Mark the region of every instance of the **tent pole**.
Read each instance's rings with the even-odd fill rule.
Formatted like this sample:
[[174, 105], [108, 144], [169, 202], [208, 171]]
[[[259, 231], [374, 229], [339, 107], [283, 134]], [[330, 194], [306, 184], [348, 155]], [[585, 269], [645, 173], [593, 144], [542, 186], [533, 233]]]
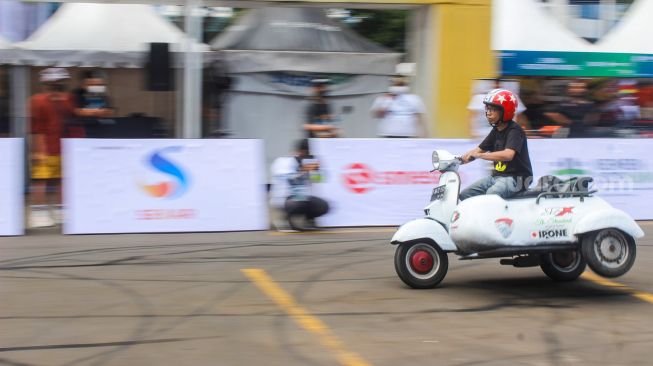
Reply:
[[201, 53], [191, 48], [193, 39], [201, 42], [202, 36], [201, 18], [197, 14], [198, 5], [200, 5], [200, 0], [186, 0], [185, 5], [185, 31], [187, 35], [185, 42], [184, 69], [183, 108], [183, 121], [181, 138], [201, 138], [201, 90], [202, 76]]
[[29, 76], [29, 68], [26, 66], [11, 66], [10, 71], [10, 88], [11, 92], [10, 113], [10, 136], [15, 137], [26, 137], [28, 132], [27, 125], [28, 125], [27, 102], [29, 98], [29, 87], [30, 83]]

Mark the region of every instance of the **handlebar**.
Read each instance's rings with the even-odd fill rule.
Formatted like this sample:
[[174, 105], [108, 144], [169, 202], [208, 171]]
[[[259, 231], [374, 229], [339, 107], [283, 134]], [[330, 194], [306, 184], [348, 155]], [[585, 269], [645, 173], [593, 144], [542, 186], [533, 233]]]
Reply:
[[[455, 159], [461, 164], [465, 163], [464, 162], [462, 156], [457, 156], [459, 155], [455, 156]], [[471, 158], [467, 161], [469, 162], [471, 162], [477, 159], [473, 157], [469, 157]]]

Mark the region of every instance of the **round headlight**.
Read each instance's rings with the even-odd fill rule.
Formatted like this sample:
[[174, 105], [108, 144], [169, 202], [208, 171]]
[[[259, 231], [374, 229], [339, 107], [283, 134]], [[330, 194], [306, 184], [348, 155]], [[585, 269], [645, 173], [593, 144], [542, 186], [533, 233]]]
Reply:
[[435, 170], [439, 170], [440, 161], [439, 159], [439, 155], [437, 151], [433, 151], [432, 156], [432, 163]]

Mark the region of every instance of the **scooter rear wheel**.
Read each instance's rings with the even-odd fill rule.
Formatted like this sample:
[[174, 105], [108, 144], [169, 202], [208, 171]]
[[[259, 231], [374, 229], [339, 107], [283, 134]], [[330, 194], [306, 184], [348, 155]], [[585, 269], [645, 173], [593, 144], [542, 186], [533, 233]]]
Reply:
[[620, 276], [628, 272], [634, 263], [636, 255], [636, 244], [632, 237], [620, 230], [612, 228], [608, 228], [588, 233], [583, 236], [581, 245], [582, 255], [592, 270], [601, 276], [611, 278]]
[[401, 280], [409, 286], [416, 289], [423, 289], [432, 288], [439, 284], [445, 277], [448, 269], [448, 259], [447, 254], [435, 245], [425, 242], [413, 242], [399, 245], [395, 252], [395, 269]]
[[540, 258], [540, 266], [542, 270], [547, 276], [555, 281], [571, 281], [575, 280], [583, 273], [586, 268], [587, 263], [583, 258], [580, 251], [561, 251], [543, 254]]

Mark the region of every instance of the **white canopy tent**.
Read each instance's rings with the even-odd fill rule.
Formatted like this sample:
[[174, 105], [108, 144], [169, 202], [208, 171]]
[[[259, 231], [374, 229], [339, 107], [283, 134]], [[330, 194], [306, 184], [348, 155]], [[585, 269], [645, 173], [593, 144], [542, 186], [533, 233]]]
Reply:
[[0, 64], [11, 64], [15, 63], [16, 57], [16, 50], [14, 46], [7, 40], [1, 37], [0, 38]]
[[324, 9], [289, 7], [270, 7], [251, 10], [211, 42], [211, 48], [221, 51], [222, 57], [232, 72], [242, 73], [280, 71], [291, 71], [377, 75], [387, 75], [393, 73], [401, 55], [393, 52], [357, 34], [353, 31], [327, 17]]
[[172, 52], [184, 52], [187, 41], [192, 52], [208, 52], [208, 45], [191, 40], [185, 33], [156, 13], [152, 6], [135, 4], [104, 4], [66, 3], [58, 11], [24, 42], [20, 42], [15, 45], [25, 51], [21, 53], [21, 63], [39, 66], [53, 65], [65, 67], [73, 66], [110, 68], [117, 67], [137, 68], [143, 67], [149, 47], [149, 43], [170, 43]]
[[[198, 42], [200, 31], [198, 17], [190, 15], [195, 6], [187, 6], [186, 23], [192, 38], [157, 13], [151, 5], [127, 4], [69, 3], [62, 5], [56, 13], [25, 41], [16, 44], [18, 51], [18, 63], [23, 65], [40, 66], [118, 68], [140, 68], [144, 66], [147, 59], [150, 43], [169, 43], [172, 54], [172, 67], [184, 67], [183, 78], [183, 93], [177, 93], [181, 113], [175, 118], [177, 127], [177, 134], [186, 137], [199, 137], [199, 127], [202, 60], [210, 60], [210, 50], [208, 45]], [[28, 91], [21, 91], [20, 95], [27, 95]], [[125, 98], [134, 99], [126, 94]], [[146, 104], [152, 108], [152, 102]]]
[[653, 23], [650, 18], [653, 13], [653, 0], [637, 0], [633, 3], [619, 23], [595, 44], [586, 41], [558, 21], [551, 12], [544, 9], [545, 4], [532, 0], [494, 0], [493, 4], [492, 41], [492, 49], [500, 50], [582, 52], [626, 53], [639, 54], [653, 54], [653, 43], [650, 38], [653, 33]]
[[535, 76], [587, 77], [617, 77], [624, 78], [653, 77], [653, 42], [648, 38], [653, 32], [653, 23], [649, 19], [653, 11], [653, 0], [635, 0], [624, 17], [604, 37], [594, 44], [590, 43], [567, 28], [545, 9], [545, 4], [532, 0], [495, 0], [493, 4], [492, 49], [500, 52], [500, 75]]
[[631, 6], [628, 11], [619, 24], [618, 24], [596, 44], [599, 52], [629, 53], [640, 54], [653, 54], [653, 21], [650, 20], [653, 15], [653, 1], [649, 0], [636, 0]]
[[228, 93], [224, 123], [233, 137], [265, 138], [268, 162], [290, 150], [295, 140], [305, 136], [302, 125], [308, 122], [306, 111], [309, 104], [310, 87], [312, 78], [329, 78], [331, 82], [328, 93], [333, 115], [345, 137], [372, 137], [376, 135], [376, 124], [369, 111], [375, 97], [386, 91], [389, 83], [388, 76], [394, 74], [401, 55], [372, 42], [340, 24], [328, 18], [324, 10], [318, 8], [270, 7], [251, 10], [233, 25], [211, 42], [212, 48], [217, 50], [234, 82]]
[[586, 52], [592, 52], [592, 45], [565, 27], [543, 8], [544, 5], [533, 0], [494, 0], [492, 8], [492, 32], [491, 45], [494, 50], [555, 51]]
[[11, 43], [7, 40], [0, 36], [0, 49], [5, 49], [12, 48]]

